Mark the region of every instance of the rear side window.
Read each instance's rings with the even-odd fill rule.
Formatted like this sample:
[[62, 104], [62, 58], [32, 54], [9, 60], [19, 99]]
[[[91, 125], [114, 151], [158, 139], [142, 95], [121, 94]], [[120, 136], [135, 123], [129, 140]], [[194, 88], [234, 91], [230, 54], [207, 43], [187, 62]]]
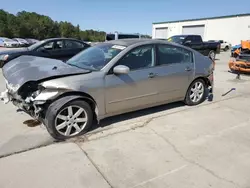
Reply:
[[123, 39], [136, 38], [140, 38], [139, 35], [135, 35], [123, 34], [119, 34], [118, 37], [118, 39]]
[[169, 45], [158, 45], [157, 48], [157, 60], [158, 60], [157, 64], [160, 65], [165, 65], [179, 63], [192, 63], [193, 61], [193, 56], [192, 52], [183, 48]]
[[199, 36], [192, 36], [192, 42], [195, 43], [201, 43], [202, 41], [201, 37]]
[[107, 42], [108, 41], [113, 40], [115, 40], [115, 35], [113, 34], [107, 34], [106, 37]]
[[84, 47], [84, 44], [81, 43], [76, 41], [66, 40], [65, 41], [65, 48], [69, 49], [82, 48]]

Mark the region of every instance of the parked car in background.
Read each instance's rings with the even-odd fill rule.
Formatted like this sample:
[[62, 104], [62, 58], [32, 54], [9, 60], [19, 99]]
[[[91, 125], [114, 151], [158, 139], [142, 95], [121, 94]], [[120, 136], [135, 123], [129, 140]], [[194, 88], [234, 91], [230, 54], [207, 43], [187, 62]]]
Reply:
[[13, 38], [12, 40], [16, 41], [17, 42], [18, 42], [20, 47], [28, 47], [29, 45], [29, 44], [25, 39], [19, 38]]
[[4, 47], [19, 47], [19, 42], [16, 41], [8, 38], [5, 38], [4, 41]]
[[216, 54], [219, 54], [220, 52], [220, 42], [203, 42], [202, 37], [199, 35], [176, 35], [166, 39], [170, 42], [178, 43], [191, 48], [198, 51], [202, 54], [209, 57], [213, 60], [215, 60], [216, 56]]
[[227, 50], [231, 49], [231, 45], [232, 47], [231, 43], [229, 43], [223, 40], [210, 40], [207, 42], [220, 42], [221, 46], [221, 50], [225, 51], [229, 51]]
[[53, 38], [51, 39], [47, 39], [36, 43], [26, 48], [22, 48], [14, 50], [4, 51], [0, 52], [0, 67], [1, 67], [8, 62], [22, 55], [28, 55], [58, 59], [65, 61], [67, 60], [81, 51], [89, 47], [90, 47], [90, 45], [85, 43], [80, 40], [65, 38]]
[[3, 37], [0, 37], [0, 47], [4, 47], [4, 40], [7, 38]]
[[27, 41], [29, 46], [30, 46], [40, 41], [36, 39], [26, 38], [25, 40]]
[[115, 40], [98, 44], [83, 51], [70, 59], [66, 62], [39, 57], [23, 56], [13, 60], [6, 64], [2, 70], [6, 83], [7, 90], [1, 94], [1, 99], [6, 103], [10, 101], [28, 114], [44, 123], [51, 136], [60, 140], [67, 139], [85, 133], [92, 125], [94, 119], [100, 120], [107, 117], [158, 105], [178, 101], [183, 101], [188, 105], [197, 105], [204, 101], [207, 95], [207, 91], [213, 87], [213, 75], [214, 65], [212, 60], [193, 50], [184, 46], [159, 40], [145, 39], [141, 40], [135, 39], [127, 39], [125, 40]]
[[231, 58], [228, 65], [230, 70], [233, 72], [238, 73], [249, 74], [250, 72], [250, 54], [240, 54], [235, 58]]
[[141, 37], [141, 35], [139, 34], [130, 34], [122, 33], [114, 32], [116, 33], [112, 33], [106, 34], [105, 41], [115, 40], [122, 39], [130, 39], [135, 38], [140, 39]]

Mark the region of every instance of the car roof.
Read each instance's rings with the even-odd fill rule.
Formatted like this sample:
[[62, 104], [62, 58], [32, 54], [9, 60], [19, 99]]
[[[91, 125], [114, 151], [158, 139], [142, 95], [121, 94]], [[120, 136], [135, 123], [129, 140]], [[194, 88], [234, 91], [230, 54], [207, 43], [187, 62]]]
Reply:
[[178, 36], [176, 37], [181, 37], [194, 36], [199, 36], [201, 35], [191, 34], [185, 34], [181, 35], [173, 35], [173, 37]]
[[181, 46], [179, 44], [168, 42], [167, 40], [155, 39], [119, 39], [117, 40], [113, 40], [104, 42], [104, 43], [108, 43], [116, 45], [126, 46], [126, 47], [138, 44], [138, 45], [142, 44], [140, 45], [147, 44], [156, 44], [154, 43], [163, 44], [169, 44], [177, 46]]
[[48, 42], [46, 41], [59, 40], [72, 40], [84, 42], [81, 40], [80, 40], [73, 38], [65, 38], [61, 37], [63, 38], [52, 38], [42, 40], [45, 41]]

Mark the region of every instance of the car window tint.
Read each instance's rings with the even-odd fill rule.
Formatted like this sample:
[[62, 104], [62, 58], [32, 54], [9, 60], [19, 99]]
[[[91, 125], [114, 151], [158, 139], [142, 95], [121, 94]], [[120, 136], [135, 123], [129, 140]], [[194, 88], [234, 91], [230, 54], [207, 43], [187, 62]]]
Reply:
[[177, 47], [169, 45], [158, 45], [157, 49], [158, 51], [158, 65], [164, 65], [176, 63], [186, 63], [193, 62], [192, 53], [192, 52], [183, 48], [179, 47]]
[[43, 50], [41, 49], [49, 50], [47, 51], [52, 50], [59, 50], [63, 48], [63, 44], [62, 40], [58, 40], [60, 41], [52, 41], [45, 44], [39, 48], [38, 47], [38, 51]]
[[81, 43], [76, 41], [65, 40], [65, 48], [69, 49], [74, 48], [83, 48], [84, 46], [85, 45]]
[[148, 67], [152, 67], [154, 64], [154, 48], [152, 45], [148, 45], [148, 46], [139, 47], [132, 50], [124, 57], [118, 62], [118, 65], [124, 65], [130, 68], [130, 70], [134, 70]]
[[135, 35], [123, 34], [119, 34], [118, 37], [118, 39], [123, 39], [136, 38], [140, 38], [140, 36], [139, 35]]
[[52, 50], [53, 48], [53, 42], [54, 44], [53, 40], [52, 42], [47, 43], [43, 46], [41, 46], [47, 50]]
[[53, 50], [56, 50], [64, 48], [63, 47], [63, 41], [59, 40], [61, 41], [55, 41], [54, 43]]

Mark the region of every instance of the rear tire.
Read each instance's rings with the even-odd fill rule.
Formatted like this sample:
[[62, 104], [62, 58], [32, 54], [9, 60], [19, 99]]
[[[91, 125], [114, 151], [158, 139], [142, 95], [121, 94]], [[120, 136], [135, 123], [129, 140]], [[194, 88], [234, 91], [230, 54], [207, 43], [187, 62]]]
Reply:
[[90, 127], [91, 127], [93, 120], [93, 112], [89, 104], [86, 102], [82, 100], [65, 101], [65, 99], [61, 98], [50, 105], [46, 113], [45, 120], [45, 124], [48, 131], [51, 136], [57, 140], [64, 140], [81, 135], [87, 132]]
[[197, 79], [193, 81], [189, 87], [187, 92], [184, 101], [185, 104], [191, 106], [197, 105], [201, 103], [205, 100], [206, 94], [206, 86], [205, 82], [201, 79]]

